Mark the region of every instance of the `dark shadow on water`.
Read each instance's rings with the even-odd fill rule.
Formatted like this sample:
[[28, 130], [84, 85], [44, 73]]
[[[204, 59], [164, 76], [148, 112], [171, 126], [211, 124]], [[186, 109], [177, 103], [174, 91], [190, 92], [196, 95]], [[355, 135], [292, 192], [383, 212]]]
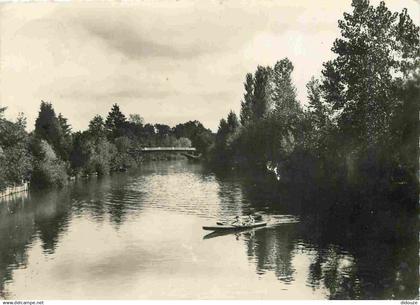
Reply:
[[307, 285], [313, 289], [326, 288], [330, 299], [414, 299], [418, 297], [419, 268], [417, 217], [417, 202], [418, 194], [412, 192], [415, 188], [391, 185], [384, 188], [370, 189], [359, 186], [355, 188], [332, 185], [316, 185], [315, 183], [303, 185], [287, 185], [278, 183], [272, 176], [256, 173], [216, 172], [218, 183], [233, 179], [240, 182], [242, 190], [242, 201], [247, 203], [247, 209], [251, 211], [260, 211], [266, 214], [288, 214], [297, 215], [302, 220], [300, 224], [275, 230], [268, 229], [256, 232], [247, 242], [248, 254], [256, 263], [256, 273], [263, 274], [268, 271], [274, 271], [278, 279], [285, 282], [292, 282], [294, 278], [294, 268], [291, 262], [298, 243], [302, 251], [313, 257], [309, 270]]

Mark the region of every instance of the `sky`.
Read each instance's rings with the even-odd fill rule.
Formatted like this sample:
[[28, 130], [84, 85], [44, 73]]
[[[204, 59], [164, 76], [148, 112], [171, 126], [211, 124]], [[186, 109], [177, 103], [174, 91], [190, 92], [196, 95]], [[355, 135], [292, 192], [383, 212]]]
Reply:
[[[33, 129], [41, 100], [52, 103], [57, 114], [62, 113], [69, 121], [74, 131], [86, 129], [90, 120], [96, 113], [106, 117], [113, 103], [118, 103], [124, 114], [140, 114], [146, 122], [173, 125], [196, 119], [215, 132], [220, 119], [231, 110], [239, 113], [246, 73], [254, 72], [258, 65], [274, 65], [277, 60], [287, 57], [294, 63], [293, 78], [300, 102], [306, 104], [306, 83], [314, 76], [319, 76], [323, 62], [333, 57], [331, 50], [334, 39], [339, 37], [338, 22], [346, 11], [351, 12], [351, 1], [309, 0], [281, 1], [268, 0], [256, 1], [149, 1], [124, 2], [5, 3], [0, 5], [0, 106], [7, 106], [6, 117], [13, 120], [22, 111], [28, 119], [28, 131]], [[419, 25], [420, 2], [413, 0], [390, 0], [385, 2], [392, 11], [401, 11], [405, 6], [414, 22]]]

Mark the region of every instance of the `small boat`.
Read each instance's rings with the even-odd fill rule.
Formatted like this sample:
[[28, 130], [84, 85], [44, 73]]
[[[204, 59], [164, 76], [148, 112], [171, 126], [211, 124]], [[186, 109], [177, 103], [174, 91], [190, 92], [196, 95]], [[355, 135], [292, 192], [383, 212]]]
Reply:
[[217, 237], [226, 236], [230, 234], [246, 234], [252, 231], [252, 232], [256, 232], [258, 230], [264, 229], [263, 225], [259, 227], [255, 228], [251, 228], [232, 230], [218, 230], [212, 231], [203, 237], [204, 240], [211, 239]]
[[256, 222], [251, 224], [235, 225], [228, 225], [228, 224], [212, 226], [203, 226], [203, 229], [206, 230], [218, 231], [221, 230], [239, 230], [253, 228], [259, 227], [266, 226], [267, 223], [265, 222]]

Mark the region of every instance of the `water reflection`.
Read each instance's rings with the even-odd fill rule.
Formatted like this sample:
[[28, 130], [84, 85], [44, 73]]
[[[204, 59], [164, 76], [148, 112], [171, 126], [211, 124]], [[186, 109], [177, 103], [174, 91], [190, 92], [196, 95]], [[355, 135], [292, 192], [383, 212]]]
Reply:
[[[261, 184], [263, 177], [255, 177], [259, 182], [240, 175], [220, 175], [212, 173], [199, 164], [174, 161], [146, 163], [140, 170], [101, 179], [95, 178], [79, 181], [61, 191], [33, 192], [26, 196], [0, 203], [0, 298], [7, 298], [167, 298], [309, 298], [350, 299], [408, 299], [417, 297], [418, 269], [418, 246], [415, 217], [377, 213], [369, 216], [343, 217], [328, 209], [314, 214], [301, 211], [302, 198], [291, 190], [279, 192], [269, 179]], [[268, 223], [268, 227], [227, 234], [205, 234], [201, 229], [202, 225], [223, 217], [244, 214], [260, 211]], [[31, 289], [26, 284], [30, 275]]]
[[0, 206], [0, 238], [1, 242], [0, 253], [0, 294], [3, 298], [7, 296], [4, 290], [4, 285], [12, 280], [12, 274], [13, 270], [18, 268], [22, 269], [26, 268], [28, 258], [27, 253], [36, 237], [41, 240], [43, 249], [45, 254], [53, 254], [60, 235], [67, 229], [69, 220], [69, 208], [67, 204], [66, 205], [68, 193], [64, 191], [62, 192], [50, 192], [42, 194], [32, 193], [30, 197], [19, 198], [15, 200], [11, 200]]
[[258, 274], [263, 274], [268, 271], [273, 271], [278, 280], [287, 283], [293, 282], [294, 278], [293, 276], [295, 271], [292, 264], [294, 253], [296, 233], [293, 225], [284, 225], [280, 227], [268, 228], [265, 230], [258, 230], [246, 236], [247, 248], [247, 253], [249, 257], [254, 259], [256, 263], [256, 269]]
[[26, 247], [33, 239], [33, 233], [35, 230], [33, 213], [25, 212], [21, 213], [24, 206], [24, 200], [14, 198], [9, 201], [3, 202], [0, 206], [0, 238], [1, 242], [0, 251], [0, 297], [4, 298], [8, 295], [5, 294], [4, 287], [5, 283], [12, 280], [12, 273], [13, 269], [18, 268], [25, 265], [27, 261]]

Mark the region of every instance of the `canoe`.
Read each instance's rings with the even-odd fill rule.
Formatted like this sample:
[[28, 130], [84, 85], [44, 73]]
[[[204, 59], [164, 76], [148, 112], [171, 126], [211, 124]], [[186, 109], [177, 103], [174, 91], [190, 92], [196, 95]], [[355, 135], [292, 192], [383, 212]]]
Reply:
[[264, 222], [255, 222], [257, 223], [246, 225], [225, 225], [207, 226], [203, 226], [203, 229], [206, 230], [218, 231], [219, 230], [239, 230], [253, 228], [264, 226], [268, 223]]
[[231, 234], [246, 234], [252, 231], [252, 232], [256, 232], [258, 230], [265, 229], [264, 225], [259, 227], [253, 228], [238, 229], [226, 230], [222, 230], [208, 231], [206, 232], [211, 232], [202, 237], [204, 240], [211, 239], [217, 237], [225, 236]]

